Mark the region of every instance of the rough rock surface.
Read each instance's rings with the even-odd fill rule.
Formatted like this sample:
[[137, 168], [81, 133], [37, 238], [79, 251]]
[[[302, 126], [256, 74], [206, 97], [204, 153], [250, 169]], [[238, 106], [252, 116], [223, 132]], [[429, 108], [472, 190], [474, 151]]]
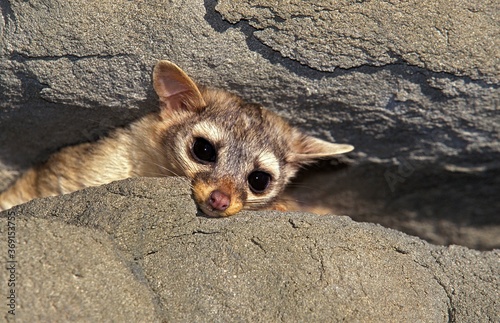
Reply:
[[[337, 164], [324, 163], [305, 174], [289, 193], [306, 209], [320, 209], [398, 228], [440, 244], [457, 243], [483, 249], [500, 247], [500, 161], [499, 16], [498, 1], [435, 1], [428, 5], [417, 1], [316, 1], [314, 5], [301, 1], [239, 1], [237, 6], [231, 1], [101, 1], [13, 0], [0, 2], [0, 189], [6, 187], [16, 174], [64, 145], [92, 140], [157, 108], [149, 76], [157, 59], [171, 59], [201, 83], [227, 88], [280, 113], [315, 136], [355, 145], [357, 150]], [[301, 213], [248, 212], [228, 219], [213, 219], [197, 216], [187, 183], [178, 178], [129, 180], [64, 196], [33, 201], [0, 214], [0, 257], [7, 261], [9, 217], [15, 217], [16, 321], [239, 321], [392, 321], [471, 322], [499, 321], [500, 257], [498, 250], [482, 252], [457, 246], [436, 246], [394, 230], [337, 216], [318, 216]], [[0, 297], [5, 300], [10, 294], [6, 285], [13, 273], [2, 269]], [[5, 303], [0, 317], [12, 320]]]
[[[417, 238], [373, 224], [357, 223], [347, 217], [314, 215], [302, 213], [246, 212], [238, 216], [217, 219], [198, 216], [191, 198], [189, 183], [180, 178], [160, 179], [131, 179], [58, 197], [36, 200], [1, 213], [0, 235], [6, 237], [7, 217], [15, 224], [17, 241], [15, 258], [17, 262], [16, 283], [16, 318], [18, 322], [31, 320], [180, 322], [287, 321], [331, 322], [350, 321], [495, 322], [499, 321], [500, 255], [498, 251], [481, 252], [457, 246], [435, 246]], [[1, 270], [0, 281], [6, 282], [10, 276], [7, 270]], [[8, 245], [2, 242], [0, 249], [3, 260]], [[1, 289], [0, 298], [6, 299], [6, 286]], [[2, 317], [10, 319], [3, 304]]]
[[499, 1], [437, 1], [424, 5], [419, 1], [316, 1], [314, 5], [301, 1], [239, 1], [237, 6], [231, 1], [157, 0], [142, 2], [121, 0], [109, 2], [38, 0], [29, 1], [11, 0], [0, 2], [0, 186], [5, 188], [18, 172], [65, 145], [95, 139], [114, 127], [124, 124], [156, 108], [156, 99], [151, 86], [150, 75], [155, 62], [162, 57], [174, 61], [200, 82], [229, 89], [278, 112], [311, 133], [327, 139], [353, 144], [357, 149], [344, 161], [349, 167], [341, 172], [325, 171], [315, 178], [309, 177], [299, 187], [312, 186], [318, 189], [291, 192], [304, 208], [314, 207], [397, 228], [440, 244], [456, 243], [483, 249], [500, 248], [500, 163], [499, 14]]
[[291, 193], [303, 209], [316, 208], [352, 216], [356, 220], [378, 222], [441, 244], [456, 243], [487, 250], [500, 246], [500, 203], [497, 197], [500, 191], [500, 92], [499, 83], [500, 49], [498, 1], [435, 1], [425, 5], [418, 1], [313, 1], [287, 1], [286, 5], [278, 1], [200, 1], [186, 0], [137, 2], [124, 0], [94, 4], [87, 1], [11, 1], [0, 2], [0, 188], [6, 187], [18, 173], [62, 146], [95, 139], [117, 126], [125, 124], [156, 108], [156, 99], [151, 86], [150, 74], [155, 61], [164, 58], [174, 61], [200, 82], [229, 89], [278, 112], [311, 133], [327, 139], [354, 144], [356, 148], [347, 161], [350, 170], [342, 172], [330, 171], [336, 165], [325, 165], [318, 177], [308, 176], [300, 187], [314, 186], [318, 190], [299, 190]]
[[287, 6], [279, 6], [277, 1], [249, 1], [237, 2], [226, 0], [220, 0], [216, 8], [231, 23], [246, 21], [257, 30], [254, 35], [265, 44], [286, 56], [313, 68], [324, 71], [333, 71], [338, 67], [346, 69], [365, 65], [380, 66], [396, 63], [400, 61], [436, 72], [444, 72], [469, 76], [474, 79], [481, 79], [493, 82], [500, 81], [498, 67], [500, 52], [500, 40], [497, 29], [491, 27], [498, 23], [498, 18], [490, 13], [500, 11], [500, 5], [494, 1], [436, 1], [424, 3], [417, 0], [403, 1], [317, 1], [305, 3], [299, 0], [287, 1]]

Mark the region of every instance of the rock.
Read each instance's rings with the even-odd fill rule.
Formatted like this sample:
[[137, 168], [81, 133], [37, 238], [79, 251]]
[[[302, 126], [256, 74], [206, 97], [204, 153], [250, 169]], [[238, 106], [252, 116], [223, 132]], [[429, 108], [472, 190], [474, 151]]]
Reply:
[[227, 0], [220, 0], [215, 8], [227, 20], [232, 23], [245, 22], [255, 29], [254, 35], [266, 45], [279, 52], [284, 56], [321, 71], [333, 71], [337, 68], [348, 69], [365, 65], [374, 66], [382, 66], [402, 62], [437, 72], [444, 72], [466, 76], [476, 79], [482, 79], [494, 83], [499, 81], [498, 60], [500, 56], [500, 44], [495, 29], [490, 27], [498, 23], [498, 18], [491, 14], [493, 4], [479, 1], [457, 3], [450, 1], [433, 2], [423, 4], [417, 0], [403, 2], [393, 1], [382, 2], [360, 1], [344, 1], [340, 2], [318, 1], [305, 3], [299, 0], [289, 1], [286, 6], [279, 6], [273, 1], [244, 1], [237, 3]]
[[[2, 256], [7, 254], [5, 241], [8, 215], [15, 224], [16, 240], [16, 319], [103, 321], [193, 322], [234, 321], [299, 321], [318, 322], [357, 321], [494, 322], [499, 320], [500, 251], [481, 252], [457, 246], [446, 247], [434, 246], [414, 237], [373, 224], [355, 222], [345, 216], [320, 216], [302, 213], [248, 212], [229, 218], [208, 218], [196, 215], [196, 208], [191, 198], [189, 183], [179, 178], [160, 179], [131, 179], [58, 197], [36, 200], [1, 213]], [[9, 272], [1, 270], [0, 280], [7, 283]], [[5, 298], [6, 288], [2, 288], [0, 297]]]
[[[121, 253], [109, 235], [91, 228], [82, 228], [49, 219], [27, 218], [16, 215], [16, 221], [8, 221], [14, 223], [17, 238], [15, 267], [13, 272], [2, 270], [1, 278], [5, 285], [12, 279], [14, 292], [5, 293], [11, 289], [2, 288], [3, 301], [14, 295], [16, 301], [15, 316], [7, 313], [8, 308], [4, 303], [2, 316], [9, 321], [59, 321], [63, 322], [104, 321], [144, 321], [153, 322], [157, 321], [155, 297], [145, 282], [134, 275], [133, 267], [124, 265]], [[7, 219], [3, 217], [1, 242], [5, 247], [7, 234]]]
[[315, 181], [309, 176], [297, 186], [315, 186], [318, 190], [301, 190], [289, 193], [302, 203], [300, 209], [322, 209], [332, 213], [347, 214], [360, 221], [372, 221], [420, 236], [432, 242], [443, 244], [457, 243], [480, 249], [500, 248], [500, 200], [500, 115], [498, 14], [498, 3], [480, 1], [464, 2], [444, 1], [423, 5], [418, 1], [376, 3], [368, 1], [318, 2], [289, 1], [286, 6], [267, 1], [240, 1], [237, 6], [228, 1], [199, 1], [187, 0], [139, 2], [120, 0], [109, 3], [90, 4], [82, 0], [67, 2], [34, 0], [27, 2], [10, 0], [1, 2], [0, 93], [0, 188], [5, 188], [19, 172], [63, 146], [95, 139], [155, 109], [156, 99], [151, 84], [151, 71], [156, 61], [163, 58], [173, 60], [201, 83], [225, 88], [276, 111], [307, 131], [325, 139], [353, 144], [356, 148], [342, 164], [349, 164], [348, 169], [341, 172], [328, 171], [336, 165], [326, 164]]

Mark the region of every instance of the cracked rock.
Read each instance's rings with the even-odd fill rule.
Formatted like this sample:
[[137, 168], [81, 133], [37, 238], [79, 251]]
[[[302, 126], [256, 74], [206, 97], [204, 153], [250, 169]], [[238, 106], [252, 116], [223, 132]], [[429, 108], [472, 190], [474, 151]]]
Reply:
[[[179, 178], [151, 179], [127, 180], [58, 197], [35, 200], [0, 214], [0, 235], [6, 236], [7, 221], [15, 222], [17, 240], [16, 259], [19, 270], [16, 283], [18, 298], [17, 320], [59, 318], [69, 320], [174, 322], [255, 321], [295, 321], [324, 322], [357, 321], [494, 322], [500, 319], [498, 310], [500, 271], [498, 251], [481, 252], [457, 246], [451, 247], [434, 246], [414, 237], [373, 224], [357, 223], [347, 217], [314, 215], [305, 213], [247, 212], [228, 218], [207, 218], [196, 215], [196, 207], [191, 199], [189, 183]], [[8, 270], [1, 270], [0, 281], [7, 281]]]
[[[77, 320], [170, 322], [175, 321], [394, 321], [473, 322], [499, 322], [499, 276], [500, 220], [500, 115], [498, 1], [336, 1], [287, 1], [287, 5], [273, 1], [218, 1], [170, 0], [92, 2], [81, 0], [1, 0], [0, 11], [0, 190], [8, 186], [21, 172], [66, 145], [95, 140], [157, 108], [157, 100], [151, 85], [151, 69], [160, 58], [173, 61], [201, 84], [225, 88], [281, 114], [309, 133], [331, 141], [350, 143], [357, 148], [344, 159], [324, 162], [303, 172], [287, 193], [299, 209], [350, 216], [317, 216], [301, 213], [247, 212], [228, 219], [211, 219], [198, 216], [187, 184], [181, 178], [128, 180], [59, 197], [37, 200], [0, 214], [0, 254], [6, 258], [9, 217], [15, 216], [18, 272], [16, 285], [18, 321]], [[0, 279], [6, 285], [11, 273], [1, 270]], [[445, 246], [438, 247], [399, 231]], [[9, 291], [1, 287], [0, 296], [5, 300]], [[396, 231], [372, 224], [353, 222], [377, 222]], [[1, 317], [9, 319], [5, 306]]]
[[232, 23], [245, 21], [255, 29], [254, 35], [265, 44], [285, 56], [322, 71], [333, 71], [338, 67], [346, 69], [364, 65], [381, 66], [395, 63], [401, 61], [437, 72], [447, 72], [495, 82], [500, 81], [498, 67], [500, 52], [500, 43], [495, 26], [500, 20], [490, 12], [500, 10], [500, 6], [492, 1], [474, 1], [470, 2], [440, 1], [425, 3], [416, 0], [400, 2], [392, 1], [318, 1], [305, 3], [299, 0], [289, 1], [285, 6], [276, 1], [236, 1], [220, 0], [215, 8], [227, 20]]

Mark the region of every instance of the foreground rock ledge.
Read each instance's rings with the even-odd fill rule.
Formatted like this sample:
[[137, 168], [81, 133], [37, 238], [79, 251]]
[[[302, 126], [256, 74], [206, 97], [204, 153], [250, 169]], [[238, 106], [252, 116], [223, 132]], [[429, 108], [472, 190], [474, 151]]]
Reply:
[[[498, 251], [480, 252], [462, 247], [438, 247], [396, 231], [371, 224], [353, 222], [350, 218], [339, 216], [319, 216], [298, 213], [248, 212], [226, 219], [214, 219], [197, 216], [187, 181], [177, 178], [161, 179], [131, 179], [58, 197], [34, 201], [2, 213], [1, 236], [1, 254], [5, 261], [7, 253], [7, 215], [15, 216], [16, 236], [16, 319], [60, 320], [201, 322], [228, 321], [418, 321], [432, 322], [499, 321], [500, 255]], [[1, 270], [1, 282], [8, 282], [9, 272]], [[10, 320], [5, 304], [1, 315]], [[7, 288], [2, 288], [0, 297], [5, 300]]]

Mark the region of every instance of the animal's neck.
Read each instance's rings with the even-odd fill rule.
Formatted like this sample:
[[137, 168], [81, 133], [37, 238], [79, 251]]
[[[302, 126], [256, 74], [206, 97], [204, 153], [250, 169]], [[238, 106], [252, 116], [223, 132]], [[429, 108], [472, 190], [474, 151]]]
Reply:
[[145, 176], [146, 177], [169, 176], [176, 174], [175, 169], [169, 162], [170, 159], [164, 146], [162, 134], [167, 126], [160, 119], [157, 114], [153, 113], [144, 117], [132, 124], [128, 129], [124, 129], [121, 133], [117, 132], [116, 142], [112, 143], [121, 146], [121, 149], [127, 149], [128, 153], [127, 158], [130, 165], [131, 173], [129, 177]]

